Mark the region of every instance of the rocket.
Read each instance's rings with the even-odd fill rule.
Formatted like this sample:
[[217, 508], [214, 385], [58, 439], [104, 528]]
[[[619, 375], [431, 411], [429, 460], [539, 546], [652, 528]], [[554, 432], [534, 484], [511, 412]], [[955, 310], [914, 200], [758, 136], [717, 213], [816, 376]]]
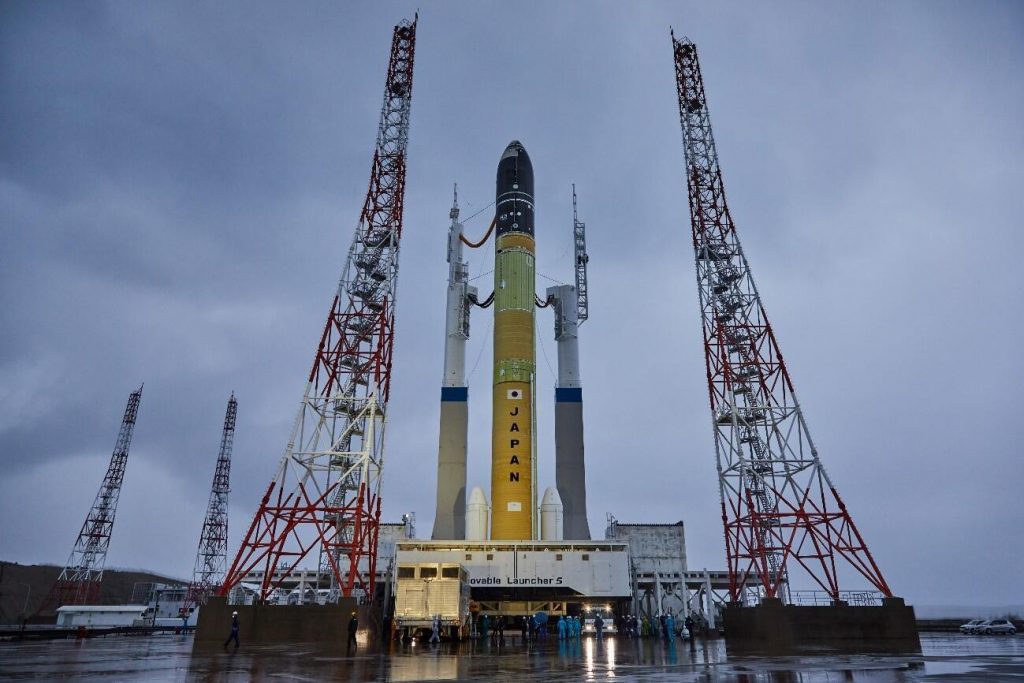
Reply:
[[[464, 238], [456, 194], [451, 211], [448, 244], [449, 271], [438, 458], [437, 503], [432, 540], [554, 541], [590, 539], [586, 510], [582, 407], [577, 338], [579, 323], [586, 319], [586, 301], [571, 284], [548, 289], [546, 304], [535, 295], [534, 182], [531, 160], [520, 141], [511, 141], [497, 164], [495, 216], [483, 239], [475, 243]], [[470, 308], [475, 305], [485, 309], [493, 305], [493, 344], [491, 504], [482, 488], [474, 486], [467, 500], [468, 390], [465, 368], [465, 348], [469, 335]], [[535, 323], [536, 307], [553, 305], [559, 362], [558, 381], [555, 388], [555, 445], [556, 487], [548, 488], [538, 512], [537, 489]], [[493, 233], [495, 237], [494, 293], [481, 303], [476, 288], [469, 285], [468, 265], [463, 258], [463, 245], [478, 249]], [[581, 224], [576, 220], [574, 192], [574, 237], [576, 246], [577, 284], [585, 288], [585, 269], [581, 280], [579, 264], [587, 262]]]
[[514, 139], [506, 148], [499, 161], [496, 178], [493, 355], [493, 419], [492, 423], [491, 540], [529, 540], [535, 538], [536, 480], [535, 453], [535, 296], [534, 179], [531, 161], [523, 145]]

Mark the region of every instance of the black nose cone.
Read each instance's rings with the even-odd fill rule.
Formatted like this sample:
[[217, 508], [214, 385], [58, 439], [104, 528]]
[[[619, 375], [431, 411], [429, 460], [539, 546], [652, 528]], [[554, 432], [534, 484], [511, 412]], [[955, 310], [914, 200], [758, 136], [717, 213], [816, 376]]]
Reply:
[[497, 171], [496, 190], [496, 212], [497, 220], [496, 231], [497, 235], [512, 232], [519, 232], [534, 236], [534, 183], [532, 163], [523, 145], [517, 140], [513, 140], [506, 148], [500, 159]]

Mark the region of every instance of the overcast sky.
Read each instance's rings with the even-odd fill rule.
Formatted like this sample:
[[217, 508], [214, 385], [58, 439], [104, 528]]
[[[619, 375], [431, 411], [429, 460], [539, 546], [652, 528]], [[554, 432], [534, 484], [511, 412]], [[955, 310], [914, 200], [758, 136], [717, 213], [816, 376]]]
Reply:
[[[824, 463], [895, 593], [917, 604], [1021, 602], [1024, 448], [1020, 428], [1024, 382], [1020, 224], [1024, 209], [1024, 8], [1014, 2], [794, 3], [420, 3], [385, 487], [385, 518], [415, 510], [420, 538], [432, 530], [447, 265], [444, 256], [452, 183], [458, 182], [464, 218], [492, 202], [496, 161], [511, 138], [524, 142], [536, 175], [538, 290], [572, 277], [570, 184], [576, 182], [590, 253], [591, 318], [581, 329], [590, 526], [601, 539], [608, 511], [624, 522], [685, 522], [690, 568], [725, 568], [669, 29], [697, 42], [730, 208]], [[104, 475], [128, 393], [146, 381], [107, 563], [190, 577], [228, 398], [233, 389], [239, 401], [230, 511], [233, 554], [283, 451], [366, 189], [392, 28], [416, 10], [416, 2], [292, 3], [7, 2], [0, 13], [0, 559], [63, 564]], [[476, 311], [467, 354], [470, 374], [470, 485], [489, 485], [491, 311]], [[538, 311], [540, 487], [554, 484], [552, 412], [555, 352], [550, 311]], [[483, 295], [490, 291], [491, 246], [471, 253], [471, 271]], [[486, 210], [465, 228], [471, 239], [482, 234], [490, 216]]]

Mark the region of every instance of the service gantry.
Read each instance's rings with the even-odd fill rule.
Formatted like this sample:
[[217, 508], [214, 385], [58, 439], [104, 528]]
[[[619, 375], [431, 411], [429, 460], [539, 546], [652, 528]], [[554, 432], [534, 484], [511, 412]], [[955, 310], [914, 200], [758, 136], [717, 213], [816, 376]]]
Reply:
[[688, 40], [678, 40], [672, 35], [679, 111], [684, 143], [690, 212], [707, 373], [732, 600], [740, 603], [752, 598], [782, 598], [795, 562], [834, 601], [840, 601], [841, 559], [883, 596], [891, 598], [891, 591], [824, 467], [812, 440], [774, 332], [766, 314], [728, 208], [695, 45]]
[[252, 570], [262, 571], [259, 599], [266, 600], [304, 560], [315, 558], [334, 595], [350, 596], [357, 587], [366, 598], [373, 595], [381, 499], [380, 494], [386, 420], [391, 376], [399, 248], [401, 234], [417, 18], [395, 25], [368, 191], [319, 344], [291, 436], [277, 472], [270, 483], [219, 592], [225, 596]]
[[237, 400], [232, 392], [228, 402], [223, 424], [222, 435], [205, 518], [201, 533], [192, 579], [189, 584], [183, 609], [204, 604], [209, 596], [222, 584], [226, 568], [228, 533], [228, 499], [230, 488], [231, 460], [237, 413]]
[[82, 526], [68, 560], [40, 610], [48, 611], [63, 605], [80, 605], [95, 604], [99, 598], [101, 583], [132, 437], [141, 400], [142, 386], [130, 394], [114, 449], [107, 470], [96, 497]]

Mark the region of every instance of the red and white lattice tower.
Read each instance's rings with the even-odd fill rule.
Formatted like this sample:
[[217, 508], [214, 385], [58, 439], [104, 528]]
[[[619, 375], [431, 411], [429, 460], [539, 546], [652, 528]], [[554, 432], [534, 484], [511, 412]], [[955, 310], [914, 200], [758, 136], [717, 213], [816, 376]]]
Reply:
[[115, 516], [133, 432], [141, 400], [142, 391], [142, 387], [130, 394], [115, 447], [111, 456], [108, 469], [92, 506], [81, 529], [67, 562], [44, 603], [44, 610], [65, 605], [95, 604], [98, 599]]
[[373, 596], [380, 509], [380, 494], [386, 418], [391, 376], [399, 250], [402, 226], [408, 132], [412, 92], [416, 19], [395, 26], [368, 192], [341, 277], [320, 341], [291, 437], [278, 470], [270, 484], [220, 591], [225, 596], [252, 570], [263, 571], [259, 599], [267, 599], [301, 562], [314, 559], [329, 574], [332, 588], [347, 597], [356, 589], [368, 598]]
[[212, 483], [211, 490], [195, 562], [193, 577], [189, 585], [183, 610], [195, 605], [202, 605], [222, 583], [226, 568], [228, 533], [228, 497], [230, 489], [230, 471], [237, 412], [237, 401], [232, 392], [227, 405], [219, 451]]
[[761, 301], [727, 206], [695, 44], [672, 36], [679, 108], [684, 143], [690, 211], [703, 334], [732, 600], [740, 602], [756, 597], [785, 598], [782, 589], [798, 566], [834, 601], [840, 600], [840, 582], [850, 575], [846, 565], [881, 594], [891, 598], [890, 589], [819, 458], [800, 407], [777, 340]]

